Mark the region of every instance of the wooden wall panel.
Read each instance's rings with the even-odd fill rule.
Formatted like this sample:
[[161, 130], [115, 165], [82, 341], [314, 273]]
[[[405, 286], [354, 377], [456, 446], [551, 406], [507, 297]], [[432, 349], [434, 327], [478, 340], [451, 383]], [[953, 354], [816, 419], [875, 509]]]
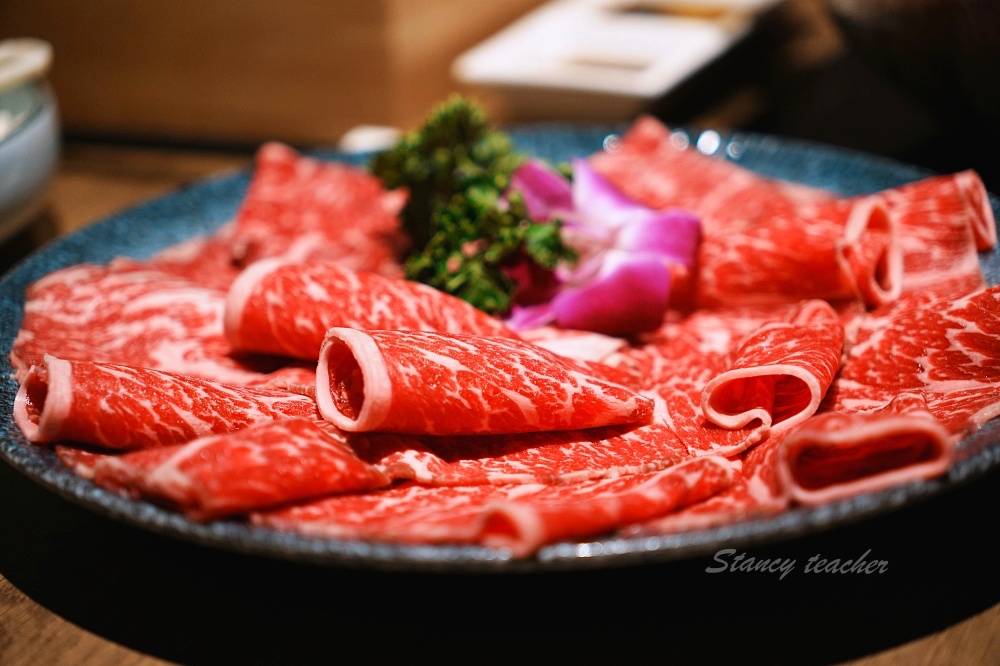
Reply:
[[255, 0], [186, 0], [121, 2], [117, 0], [4, 0], [0, 5], [0, 38], [26, 36], [43, 38], [53, 44], [54, 58], [50, 77], [58, 98], [65, 131], [74, 135], [224, 144], [250, 144], [273, 138], [297, 144], [330, 144], [356, 124], [385, 124], [408, 128], [420, 121], [433, 103], [458, 87], [448, 72], [452, 60], [461, 52], [541, 2], [537, 0], [291, 0], [278, 3]]

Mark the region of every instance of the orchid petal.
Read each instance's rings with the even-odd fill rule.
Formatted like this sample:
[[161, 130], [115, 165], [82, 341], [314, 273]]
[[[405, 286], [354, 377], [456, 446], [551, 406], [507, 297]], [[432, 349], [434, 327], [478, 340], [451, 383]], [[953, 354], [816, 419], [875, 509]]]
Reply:
[[[573, 266], [558, 266], [555, 273], [559, 281], [565, 285], [575, 285], [589, 280], [595, 277], [601, 269], [604, 263], [607, 250], [602, 247], [591, 251], [581, 251], [579, 261]], [[574, 244], [574, 248], [580, 251], [581, 248]]]
[[573, 203], [571, 185], [563, 176], [538, 160], [529, 160], [517, 169], [511, 177], [511, 187], [522, 194], [529, 215], [533, 220], [544, 221], [565, 215], [573, 211]]
[[614, 247], [621, 250], [651, 252], [657, 254], [670, 261], [682, 264], [689, 270], [693, 270], [701, 237], [701, 223], [698, 217], [679, 208], [661, 211], [652, 211], [645, 217], [623, 225], [616, 235]]
[[527, 306], [514, 305], [505, 323], [511, 330], [517, 331], [545, 326], [555, 322], [556, 316], [550, 302], [535, 305]]
[[576, 159], [572, 161], [573, 175], [573, 183], [572, 187], [573, 205], [580, 216], [590, 225], [604, 228], [608, 230], [616, 228], [636, 218], [646, 216], [651, 209], [638, 204], [627, 197], [607, 180], [599, 174], [584, 159]]
[[[512, 188], [520, 190], [529, 214], [536, 220], [562, 219], [562, 241], [577, 252], [578, 260], [574, 266], [560, 265], [547, 277], [554, 278], [543, 291], [526, 291], [535, 296], [517, 302], [507, 323], [517, 330], [556, 323], [560, 327], [617, 335], [626, 335], [659, 328], [668, 310], [672, 283], [676, 280], [686, 281], [694, 270], [701, 237], [701, 225], [698, 217], [681, 209], [655, 210], [642, 205], [628, 197], [600, 174], [583, 158], [572, 162], [573, 176], [571, 183], [542, 161], [530, 161], [517, 170], [512, 178]], [[520, 276], [517, 281], [520, 287], [534, 284], [535, 276]], [[553, 289], [558, 291], [548, 302], [539, 302], [536, 298], [547, 298]]]
[[553, 299], [552, 304], [556, 324], [564, 328], [587, 330], [612, 335], [624, 335], [642, 331], [654, 330], [661, 325], [668, 308], [672, 275], [663, 260], [655, 254], [612, 250], [607, 252], [600, 272], [590, 281], [578, 286], [565, 288]]

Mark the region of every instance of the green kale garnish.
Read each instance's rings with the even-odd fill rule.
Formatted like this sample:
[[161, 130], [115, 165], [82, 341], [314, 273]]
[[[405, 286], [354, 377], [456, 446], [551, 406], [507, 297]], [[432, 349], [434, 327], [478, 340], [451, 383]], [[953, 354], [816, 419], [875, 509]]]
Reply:
[[487, 115], [481, 106], [460, 95], [454, 95], [433, 109], [422, 126], [406, 134], [391, 148], [374, 156], [369, 168], [390, 189], [404, 187], [410, 193], [402, 214], [404, 228], [416, 247], [423, 247], [433, 234], [433, 218], [437, 209], [449, 204], [453, 195], [478, 187], [502, 192], [509, 184], [510, 175], [527, 158], [516, 152], [508, 135], [492, 127]]
[[561, 261], [572, 261], [576, 254], [561, 241], [561, 223], [532, 221], [519, 194], [508, 191], [512, 174], [528, 157], [516, 151], [509, 135], [493, 127], [481, 106], [457, 94], [435, 108], [421, 127], [406, 134], [391, 148], [374, 156], [369, 169], [388, 189], [405, 188], [409, 195], [402, 213], [403, 228], [412, 241], [412, 249], [404, 264], [406, 277], [430, 285], [461, 298], [487, 312], [498, 315], [509, 310], [521, 285], [512, 275], [512, 269], [527, 261], [534, 269], [551, 270]]

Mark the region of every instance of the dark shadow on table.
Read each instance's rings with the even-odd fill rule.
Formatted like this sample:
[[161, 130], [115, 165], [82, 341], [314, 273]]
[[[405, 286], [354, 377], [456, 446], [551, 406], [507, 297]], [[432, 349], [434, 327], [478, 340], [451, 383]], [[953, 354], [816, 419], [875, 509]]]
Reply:
[[[996, 473], [895, 513], [816, 535], [745, 551], [750, 557], [797, 559], [795, 569], [781, 579], [777, 573], [705, 572], [720, 565], [711, 555], [673, 563], [541, 574], [470, 574], [394, 573], [299, 564], [230, 553], [167, 538], [112, 521], [54, 495], [5, 464], [0, 464], [0, 572], [30, 598], [67, 620], [105, 638], [150, 655], [185, 664], [327, 663], [355, 653], [382, 663], [408, 662], [418, 657], [442, 662], [499, 663], [531, 656], [557, 657], [560, 662], [639, 659], [683, 663], [746, 662], [828, 664], [877, 652], [945, 628], [1000, 602], [1000, 578], [990, 556], [995, 507], [1000, 506], [1000, 476]], [[866, 553], [865, 559], [889, 562], [883, 574], [804, 573], [809, 557], [854, 559]]]

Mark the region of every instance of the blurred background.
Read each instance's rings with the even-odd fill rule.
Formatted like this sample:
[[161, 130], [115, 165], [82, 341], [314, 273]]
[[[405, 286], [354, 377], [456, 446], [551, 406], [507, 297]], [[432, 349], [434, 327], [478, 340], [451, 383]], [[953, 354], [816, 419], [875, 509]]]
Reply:
[[[1000, 191], [993, 142], [1000, 120], [1000, 1], [984, 0], [477, 0], [288, 0], [279, 6], [257, 0], [175, 0], [171, 3], [51, 0], [0, 1], [0, 39], [33, 38], [51, 46], [51, 62], [35, 83], [48, 90], [58, 118], [59, 157], [32, 213], [8, 224], [0, 239], [3, 270], [44, 241], [201, 176], [249, 166], [254, 149], [264, 140], [282, 140], [300, 148], [377, 146], [389, 130], [412, 128], [452, 90], [479, 98], [496, 122], [628, 122], [641, 113], [652, 113], [671, 125], [754, 130], [863, 150], [940, 171], [976, 168], [992, 191]], [[17, 164], [4, 160], [0, 141], [0, 188], [16, 176]]]

